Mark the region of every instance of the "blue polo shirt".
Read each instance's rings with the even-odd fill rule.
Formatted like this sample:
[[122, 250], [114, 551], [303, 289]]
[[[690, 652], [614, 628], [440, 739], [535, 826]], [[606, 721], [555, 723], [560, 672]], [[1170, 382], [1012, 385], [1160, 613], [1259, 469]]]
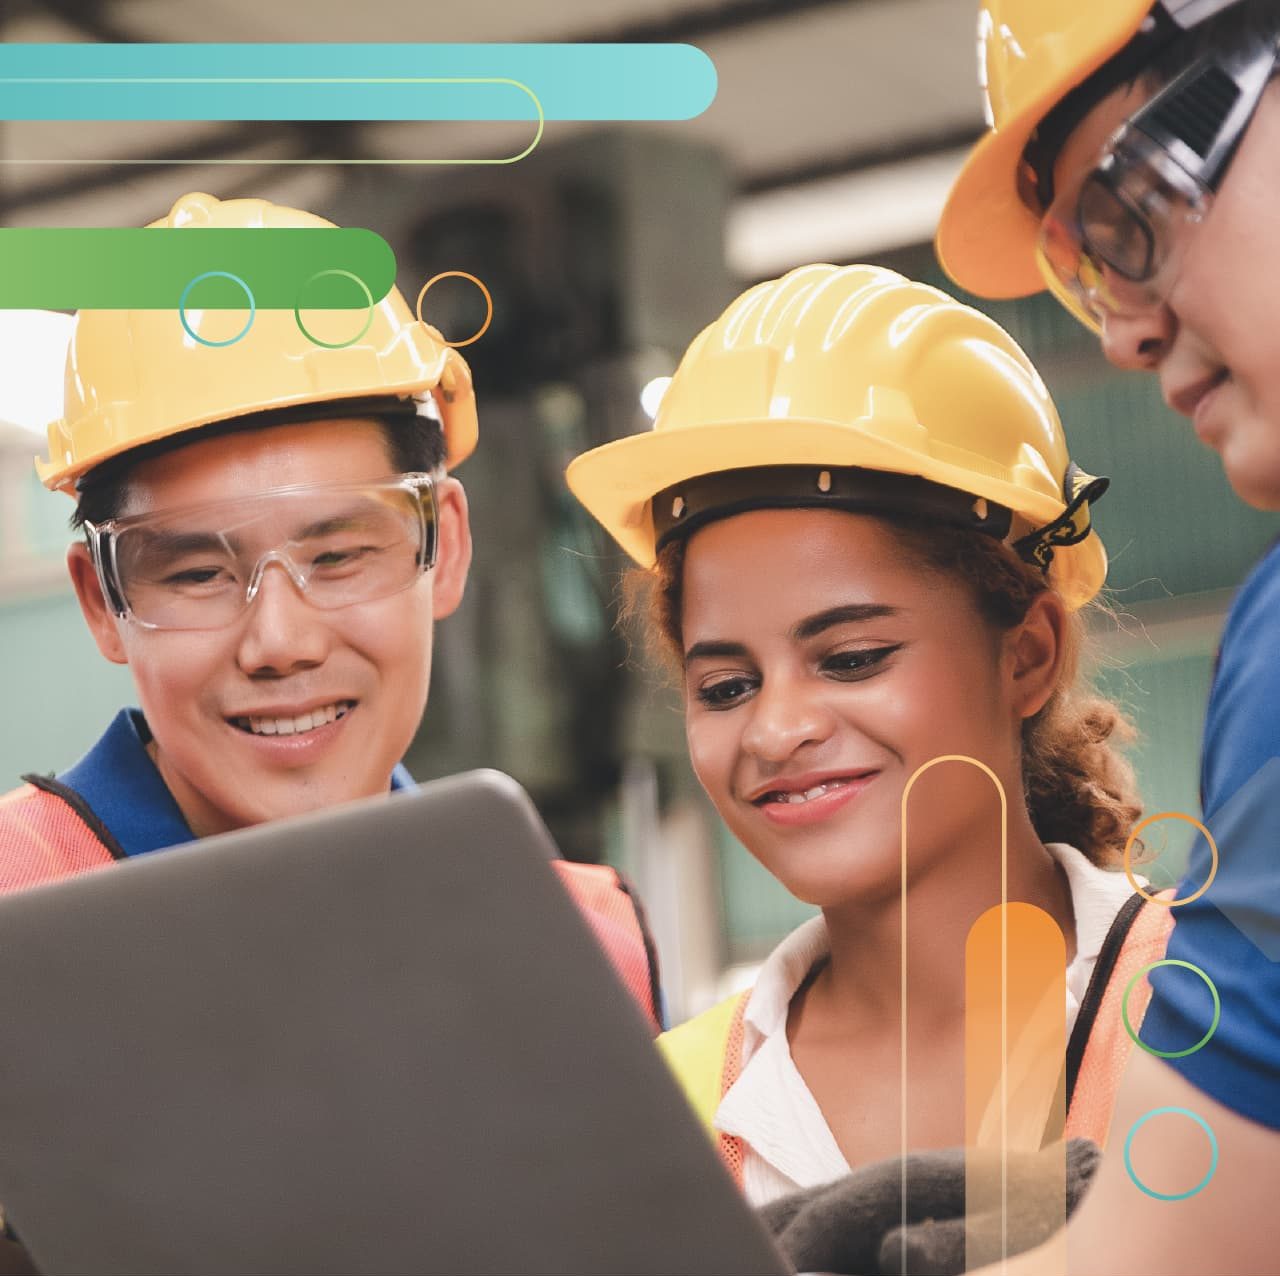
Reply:
[[[79, 795], [109, 832], [120, 850], [128, 856], [143, 854], [196, 840], [179, 808], [145, 748], [151, 736], [140, 709], [121, 709], [100, 739], [73, 767], [57, 776], [58, 781]], [[416, 785], [403, 765], [397, 765], [391, 776], [391, 790], [413, 789]]]
[[[1144, 1044], [1157, 1050], [1183, 1055], [1167, 1061], [1188, 1080], [1234, 1112], [1273, 1128], [1280, 1128], [1280, 545], [1278, 541], [1252, 572], [1235, 599], [1223, 633], [1207, 711], [1201, 765], [1202, 817], [1217, 847], [1217, 872], [1200, 898], [1189, 899], [1209, 878], [1216, 858], [1206, 837], [1198, 835], [1176, 898], [1189, 900], [1176, 908], [1167, 956], [1195, 967], [1163, 967], [1151, 973], [1152, 999], [1140, 1034]], [[1220, 1003], [1220, 1016], [1214, 1028], [1213, 985]]]

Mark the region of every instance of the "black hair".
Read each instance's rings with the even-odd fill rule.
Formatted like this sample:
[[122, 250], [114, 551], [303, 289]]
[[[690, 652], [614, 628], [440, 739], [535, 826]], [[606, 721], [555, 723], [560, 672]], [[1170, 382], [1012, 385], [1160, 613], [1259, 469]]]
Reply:
[[386, 398], [328, 402], [255, 413], [218, 422], [147, 443], [108, 460], [86, 473], [77, 484], [77, 505], [69, 524], [76, 531], [87, 522], [99, 524], [119, 516], [127, 504], [129, 478], [139, 463], [209, 439], [283, 425], [333, 419], [371, 419], [381, 427], [393, 473], [433, 473], [444, 463], [446, 449], [441, 422], [421, 414], [416, 401]]
[[1280, 0], [1238, 0], [1234, 4], [1202, 22], [1156, 50], [1144, 64], [1138, 80], [1149, 87], [1158, 88], [1170, 82], [1204, 55], [1225, 48], [1235, 48], [1244, 44], [1280, 38]]
[[1071, 90], [1041, 120], [1024, 150], [1027, 184], [1022, 196], [1029, 206], [1044, 211], [1053, 202], [1053, 167], [1064, 141], [1098, 102], [1120, 87], [1140, 84], [1153, 92], [1165, 86], [1207, 53], [1280, 38], [1280, 0], [1239, 0], [1184, 32], [1159, 5], [1154, 5], [1149, 19], [1127, 44]]

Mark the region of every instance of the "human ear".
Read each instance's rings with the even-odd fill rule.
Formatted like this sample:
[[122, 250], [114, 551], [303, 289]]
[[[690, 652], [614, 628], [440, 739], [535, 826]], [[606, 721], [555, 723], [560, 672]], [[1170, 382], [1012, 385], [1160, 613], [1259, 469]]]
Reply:
[[461, 603], [472, 556], [472, 543], [466, 494], [458, 480], [447, 477], [437, 482], [435, 490], [437, 510], [437, 558], [432, 573], [433, 618], [438, 620], [452, 614]]
[[87, 546], [82, 542], [77, 541], [69, 546], [66, 559], [68, 569], [83, 616], [101, 654], [109, 661], [119, 664], [128, 663], [117, 619], [103, 594], [97, 571]]
[[1042, 709], [1059, 685], [1066, 655], [1065, 639], [1068, 620], [1065, 606], [1057, 593], [1047, 590], [1035, 596], [1022, 621], [1006, 634], [1005, 645], [1011, 702], [1017, 717], [1022, 720], [1032, 717]]

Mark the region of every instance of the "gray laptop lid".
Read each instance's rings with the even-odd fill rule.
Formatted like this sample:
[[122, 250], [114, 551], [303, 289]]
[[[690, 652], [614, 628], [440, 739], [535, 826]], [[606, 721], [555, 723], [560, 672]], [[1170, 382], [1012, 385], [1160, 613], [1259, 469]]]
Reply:
[[46, 1273], [591, 1273], [778, 1273], [787, 1270], [730, 1181], [658, 1057], [642, 1021], [547, 862], [555, 850], [524, 792], [506, 776], [480, 771], [399, 795], [198, 843], [0, 900], [0, 1203]]

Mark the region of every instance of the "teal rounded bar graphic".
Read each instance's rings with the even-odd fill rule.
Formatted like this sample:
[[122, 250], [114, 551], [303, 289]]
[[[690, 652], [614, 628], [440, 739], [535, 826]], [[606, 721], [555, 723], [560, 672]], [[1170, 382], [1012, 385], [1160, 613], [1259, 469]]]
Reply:
[[704, 51], [684, 43], [523, 43], [459, 44], [401, 43], [16, 44], [0, 45], [0, 118], [11, 120], [176, 120], [217, 121], [274, 120], [533, 120], [539, 107], [547, 120], [622, 121], [691, 119], [704, 112], [714, 99], [718, 83], [714, 64]]

